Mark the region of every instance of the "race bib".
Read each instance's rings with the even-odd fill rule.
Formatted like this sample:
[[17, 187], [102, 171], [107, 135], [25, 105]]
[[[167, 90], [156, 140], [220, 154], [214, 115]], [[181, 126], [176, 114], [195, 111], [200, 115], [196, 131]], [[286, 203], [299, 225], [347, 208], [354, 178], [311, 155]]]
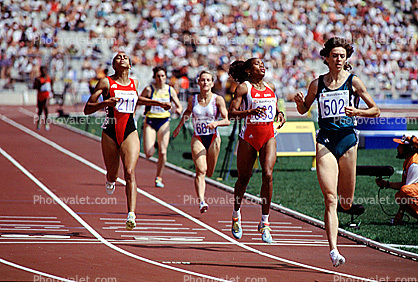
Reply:
[[345, 116], [345, 107], [349, 106], [349, 90], [338, 90], [340, 91], [335, 91], [320, 93], [319, 102], [321, 113], [322, 118], [338, 117]]
[[[150, 112], [154, 114], [162, 113], [166, 112], [166, 110], [159, 106], [151, 106]], [[162, 102], [170, 102], [170, 99], [168, 98], [159, 98], [155, 99], [154, 97], [154, 100]]]
[[115, 108], [118, 112], [125, 113], [133, 113], [135, 110], [136, 104], [138, 100], [137, 92], [135, 91], [127, 91], [115, 90], [114, 92], [116, 98], [120, 98], [115, 107]]
[[216, 121], [213, 119], [203, 118], [199, 118], [197, 119], [193, 119], [194, 128], [196, 136], [197, 135], [207, 135], [214, 134], [216, 133], [216, 129], [210, 129], [206, 126], [209, 124], [214, 121]]
[[40, 92], [47, 92], [45, 91], [51, 92], [52, 88], [51, 87], [51, 83], [49, 82], [45, 82], [47, 83], [42, 84], [40, 88]]
[[276, 100], [274, 99], [268, 98], [270, 99], [257, 99], [253, 100], [252, 104], [252, 108], [262, 108], [266, 109], [265, 112], [265, 116], [263, 116], [251, 115], [250, 120], [250, 122], [254, 123], [263, 122], [273, 122], [275, 117], [276, 109]]

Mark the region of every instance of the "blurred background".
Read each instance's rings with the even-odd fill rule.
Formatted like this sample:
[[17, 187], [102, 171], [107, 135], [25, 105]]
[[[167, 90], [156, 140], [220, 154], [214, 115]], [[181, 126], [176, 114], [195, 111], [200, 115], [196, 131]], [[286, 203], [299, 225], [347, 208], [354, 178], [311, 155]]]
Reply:
[[[379, 104], [392, 103], [413, 104], [418, 101], [418, 20], [418, 0], [389, 1], [373, 0], [266, 1], [208, 0], [119, 1], [79, 0], [48, 1], [30, 0], [2, 0], [0, 4], [0, 93], [14, 95], [24, 93], [23, 99], [27, 102], [35, 95], [32, 86], [41, 65], [47, 65], [54, 82], [55, 93], [66, 93], [65, 103], [78, 104], [86, 101], [98, 80], [107, 74], [112, 74], [111, 61], [117, 51], [124, 51], [131, 57], [133, 64], [131, 76], [140, 80], [140, 91], [152, 80], [152, 68], [158, 64], [167, 67], [169, 83], [177, 89], [181, 100], [185, 101], [190, 93], [197, 91], [196, 76], [203, 69], [212, 71], [216, 76], [214, 92], [223, 95], [228, 103], [236, 86], [227, 76], [229, 64], [236, 60], [257, 57], [262, 58], [268, 69], [265, 79], [275, 84], [278, 94], [288, 103], [297, 91], [306, 89], [310, 81], [327, 70], [319, 54], [325, 40], [334, 36], [344, 37], [352, 42], [355, 52], [349, 62], [353, 67], [352, 72], [358, 75], [365, 83], [369, 92]], [[22, 96], [18, 95], [18, 100], [22, 102]]]

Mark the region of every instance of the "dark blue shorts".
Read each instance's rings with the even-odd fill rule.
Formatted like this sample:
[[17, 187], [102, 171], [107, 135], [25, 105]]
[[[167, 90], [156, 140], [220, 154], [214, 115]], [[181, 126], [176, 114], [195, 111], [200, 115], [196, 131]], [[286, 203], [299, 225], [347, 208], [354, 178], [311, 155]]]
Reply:
[[163, 125], [167, 122], [168, 122], [170, 118], [169, 117], [165, 118], [152, 118], [146, 117], [146, 124], [150, 125], [157, 133], [158, 131], [161, 127]]
[[208, 151], [210, 146], [215, 139], [216, 139], [218, 135], [216, 134], [212, 134], [208, 135], [195, 135], [198, 140], [203, 144], [206, 150], [207, 151]]
[[337, 160], [348, 151], [351, 147], [355, 146], [358, 142], [358, 138], [356, 132], [352, 129], [336, 131], [332, 131], [320, 129], [317, 135], [317, 142], [323, 145], [334, 155]]

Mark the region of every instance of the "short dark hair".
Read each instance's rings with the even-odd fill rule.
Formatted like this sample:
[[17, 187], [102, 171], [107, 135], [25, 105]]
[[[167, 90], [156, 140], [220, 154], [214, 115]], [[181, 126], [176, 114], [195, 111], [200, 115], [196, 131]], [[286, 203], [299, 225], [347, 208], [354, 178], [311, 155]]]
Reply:
[[161, 72], [161, 70], [165, 72], [166, 75], [167, 73], [166, 68], [162, 66], [157, 66], [152, 69], [153, 73], [153, 74], [154, 79], [156, 75], [160, 70]]

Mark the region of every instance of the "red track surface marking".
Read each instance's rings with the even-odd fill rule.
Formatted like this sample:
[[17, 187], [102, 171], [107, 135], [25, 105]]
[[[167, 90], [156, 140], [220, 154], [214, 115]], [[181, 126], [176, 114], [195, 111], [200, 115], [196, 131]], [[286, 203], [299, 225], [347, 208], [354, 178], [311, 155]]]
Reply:
[[[142, 193], [138, 198], [137, 219], [138, 228], [131, 232], [125, 232], [126, 202], [122, 185], [118, 183], [116, 193], [108, 198], [104, 190], [104, 177], [102, 173], [61, 152], [0, 119], [0, 147], [64, 202], [107, 242], [129, 253], [169, 266], [228, 280], [243, 281], [247, 278], [258, 281], [342, 281], [351, 276], [367, 278], [376, 280], [384, 278], [391, 280], [416, 277], [418, 263], [362, 246], [344, 238], [339, 238], [340, 249], [347, 259], [347, 263], [339, 268], [332, 268], [328, 255], [325, 231], [275, 211], [271, 211], [274, 245], [261, 244], [260, 235], [255, 231], [261, 207], [248, 202], [243, 207], [244, 235], [237, 246], [230, 234], [231, 195], [210, 185], [207, 188], [207, 197], [219, 201], [212, 204], [207, 214], [201, 215], [194, 200], [193, 179], [170, 169], [165, 170], [164, 181], [167, 188], [155, 189], [153, 182], [156, 164], [144, 159], [139, 159], [136, 174]], [[18, 217], [26, 222], [15, 231], [1, 229], [10, 227], [7, 218], [0, 217], [0, 257], [8, 261], [49, 274], [80, 281], [88, 276], [91, 282], [96, 278], [115, 279], [119, 281], [190, 281], [192, 276], [140, 261], [118, 252], [100, 243], [86, 228], [59, 205], [50, 203], [51, 198], [33, 182], [24, 175], [4, 157], [0, 157], [0, 177], [4, 188], [0, 190], [0, 216]], [[102, 169], [103, 163], [98, 142], [53, 125], [50, 132], [36, 132], [51, 141]], [[0, 113], [27, 128], [34, 129], [33, 118], [20, 114], [17, 107], [0, 107]], [[0, 273], [4, 280], [35, 280], [29, 273], [0, 263]], [[29, 223], [30, 218], [21, 217], [39, 217], [38, 221], [58, 221], [58, 223]], [[319, 272], [302, 266], [309, 265], [323, 269], [329, 269], [330, 273]], [[154, 196], [167, 206], [155, 201], [148, 196]], [[44, 235], [60, 235], [50, 239]], [[339, 276], [339, 271], [350, 276]]]

